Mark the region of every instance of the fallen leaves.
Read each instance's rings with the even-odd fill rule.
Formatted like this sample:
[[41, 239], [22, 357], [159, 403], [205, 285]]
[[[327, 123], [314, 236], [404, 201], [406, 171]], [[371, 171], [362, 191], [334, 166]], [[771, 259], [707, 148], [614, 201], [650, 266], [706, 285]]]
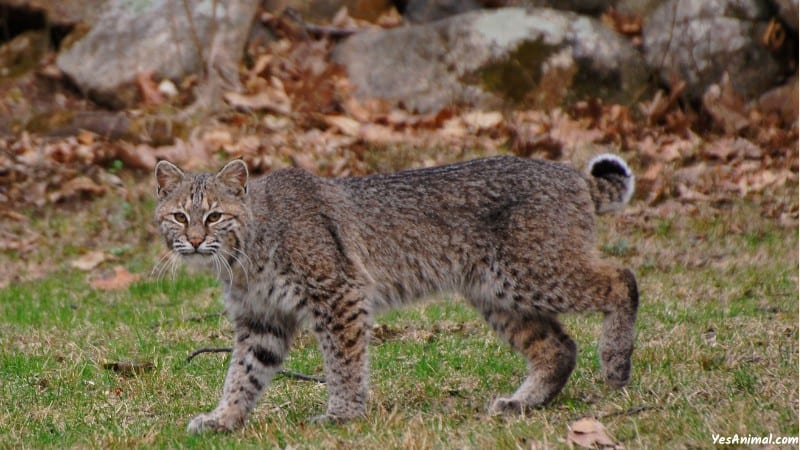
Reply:
[[98, 184], [93, 180], [85, 176], [79, 176], [66, 182], [60, 190], [53, 192], [48, 196], [48, 200], [52, 203], [56, 203], [77, 198], [81, 196], [91, 197], [104, 195], [107, 191], [107, 188]]
[[263, 89], [256, 93], [248, 95], [244, 95], [237, 92], [226, 92], [224, 95], [225, 100], [233, 107], [242, 109], [246, 111], [267, 111], [285, 115], [290, 115], [292, 112], [291, 100], [284, 90], [282, 82], [278, 79], [272, 76], [270, 86]]
[[127, 288], [129, 286], [134, 282], [142, 278], [140, 274], [132, 274], [123, 266], [115, 266], [113, 269], [114, 273], [106, 277], [97, 279], [90, 281], [90, 284], [93, 288], [103, 290], [115, 290]]
[[571, 449], [575, 445], [584, 448], [612, 448], [614, 449], [621, 448], [610, 435], [604, 425], [596, 419], [585, 417], [574, 422], [568, 427], [567, 442]]
[[[12, 206], [78, 202], [115, 192], [121, 183], [107, 167], [151, 171], [158, 159], [167, 159], [195, 171], [219, 165], [222, 159], [243, 158], [255, 174], [288, 166], [302, 167], [324, 176], [361, 175], [372, 171], [447, 163], [467, 158], [511, 152], [524, 157], [541, 157], [580, 165], [589, 153], [623, 151], [637, 173], [637, 198], [650, 207], [672, 199], [684, 204], [711, 202], [762, 194], [768, 200], [773, 189], [797, 182], [798, 137], [796, 100], [796, 78], [753, 102], [745, 103], [725, 76], [707, 91], [700, 113], [682, 101], [687, 83], [676, 77], [667, 89], [634, 106], [606, 105], [596, 100], [581, 101], [565, 109], [535, 110], [492, 110], [453, 105], [438, 112], [418, 114], [403, 107], [402, 102], [358, 97], [342, 68], [330, 62], [335, 42], [330, 36], [311, 40], [294, 18], [266, 15], [261, 19], [276, 33], [277, 39], [267, 44], [251, 46], [241, 70], [241, 91], [222, 93], [230, 109], [204, 122], [184, 124], [164, 112], [174, 92], [187, 93], [196, 80], [157, 81], [152, 74], [141, 73], [136, 80], [144, 99], [142, 110], [118, 112], [79, 111], [70, 119], [70, 132], [50, 138], [25, 131], [0, 138], [0, 203]], [[619, 31], [638, 38], [642, 20], [610, 10], [603, 19]], [[349, 30], [398, 25], [397, 19], [369, 22], [353, 20], [343, 9], [330, 25]], [[768, 207], [779, 217], [794, 217], [795, 201]], [[373, 153], [399, 161], [375, 164]]]
[[747, 110], [744, 100], [734, 91], [726, 71], [720, 83], [711, 85], [704, 94], [702, 99], [704, 108], [711, 116], [718, 125], [724, 130], [726, 134], [737, 134], [751, 124], [746, 112]]

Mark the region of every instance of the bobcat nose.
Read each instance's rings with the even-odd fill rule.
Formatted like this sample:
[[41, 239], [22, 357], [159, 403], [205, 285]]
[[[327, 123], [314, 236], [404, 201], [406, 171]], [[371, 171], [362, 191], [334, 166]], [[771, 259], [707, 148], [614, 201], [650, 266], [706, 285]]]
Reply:
[[190, 244], [196, 249], [201, 245], [204, 239], [201, 237], [193, 237], [188, 239]]

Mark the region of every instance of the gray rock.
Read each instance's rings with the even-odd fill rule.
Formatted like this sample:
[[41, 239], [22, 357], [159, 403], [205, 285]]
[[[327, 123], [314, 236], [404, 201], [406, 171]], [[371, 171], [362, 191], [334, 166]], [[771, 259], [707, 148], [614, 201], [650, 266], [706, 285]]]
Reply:
[[359, 95], [398, 101], [410, 109], [425, 112], [434, 111], [453, 104], [496, 105], [503, 103], [523, 103], [539, 106], [553, 106], [588, 96], [624, 101], [626, 95], [647, 83], [645, 65], [636, 51], [622, 38], [596, 20], [572, 13], [545, 9], [500, 8], [466, 13], [433, 23], [386, 30], [375, 30], [359, 33], [342, 42], [334, 51], [334, 59], [344, 66]]
[[668, 85], [676, 78], [687, 82], [686, 93], [693, 99], [699, 99], [708, 86], [719, 81], [726, 71], [735, 91], [749, 100], [775, 84], [785, 77], [787, 68], [766, 48], [760, 44], [759, 39], [771, 15], [771, 8], [767, 0], [670, 0], [659, 7], [646, 19], [643, 28], [644, 47], [647, 61], [659, 74], [662, 81]]
[[413, 23], [423, 23], [435, 21], [466, 12], [480, 9], [484, 6], [477, 0], [409, 0], [405, 5], [403, 14], [406, 19]]
[[[244, 2], [203, 0], [188, 0], [191, 18], [187, 17], [183, 0], [110, 0], [108, 7], [88, 33], [69, 48], [61, 51], [57, 59], [57, 65], [83, 91], [99, 103], [115, 108], [130, 106], [137, 100], [138, 92], [134, 84], [137, 74], [152, 72], [159, 78], [179, 79], [187, 75], [201, 71], [213, 53], [240, 55], [253, 18], [239, 6]], [[217, 5], [216, 12], [212, 11], [212, 5]], [[214, 52], [210, 51], [214, 41]]]
[[667, 2], [669, 0], [620, 0], [616, 3], [615, 7], [617, 11], [623, 14], [641, 17], [647, 17], [658, 7], [662, 4]]
[[594, 15], [601, 13], [615, 4], [619, 0], [409, 0], [401, 3], [405, 18], [412, 23], [425, 23], [440, 20], [455, 15], [484, 8], [510, 7], [533, 8], [548, 8]]

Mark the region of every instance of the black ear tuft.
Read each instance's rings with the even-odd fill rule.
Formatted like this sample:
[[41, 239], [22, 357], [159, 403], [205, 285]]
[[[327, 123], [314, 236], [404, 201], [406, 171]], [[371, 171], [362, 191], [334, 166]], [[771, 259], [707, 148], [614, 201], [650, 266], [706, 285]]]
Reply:
[[184, 178], [184, 172], [175, 165], [168, 161], [164, 160], [158, 162], [155, 168], [155, 177], [157, 184], [157, 194], [158, 198], [163, 198], [171, 192]]
[[238, 195], [243, 195], [247, 191], [248, 170], [246, 165], [243, 160], [237, 159], [226, 164], [216, 175], [216, 179], [225, 185], [237, 191]]

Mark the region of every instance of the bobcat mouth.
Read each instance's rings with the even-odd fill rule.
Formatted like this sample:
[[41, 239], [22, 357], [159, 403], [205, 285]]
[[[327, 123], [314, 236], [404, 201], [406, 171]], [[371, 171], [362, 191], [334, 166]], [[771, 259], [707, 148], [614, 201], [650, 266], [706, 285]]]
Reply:
[[207, 245], [206, 243], [202, 243], [197, 247], [195, 247], [189, 243], [185, 242], [175, 242], [172, 250], [184, 257], [191, 256], [212, 256], [218, 251], [215, 247]]

